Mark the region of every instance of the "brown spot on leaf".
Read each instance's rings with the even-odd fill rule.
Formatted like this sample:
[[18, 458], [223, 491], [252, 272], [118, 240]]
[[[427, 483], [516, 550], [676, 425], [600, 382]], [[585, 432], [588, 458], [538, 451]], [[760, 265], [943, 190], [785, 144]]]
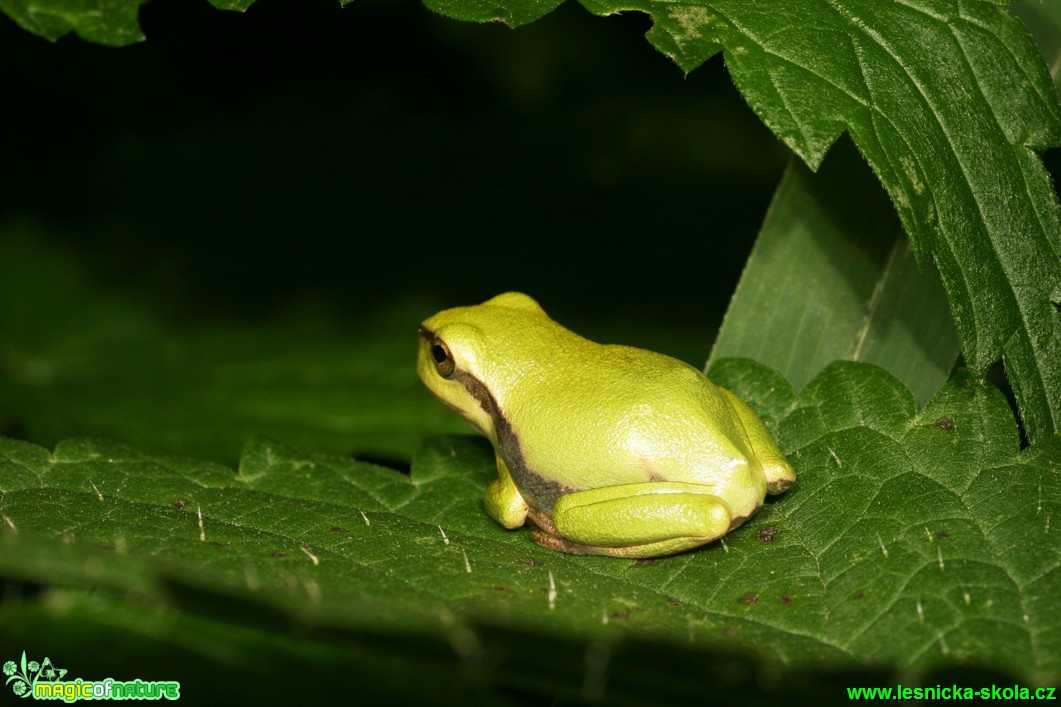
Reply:
[[282, 551], [275, 551], [271, 553], [271, 556], [276, 557], [284, 557], [288, 554], [287, 553]]
[[338, 526], [332, 526], [329, 530], [334, 533], [347, 533], [350, 531], [344, 527]]
[[789, 595], [782, 595], [779, 600], [783, 605], [787, 605], [792, 603], [794, 599]]
[[954, 430], [956, 425], [952, 419], [940, 419], [934, 423], [939, 429], [946, 431], [950, 431]]
[[759, 598], [759, 595], [755, 593], [748, 593], [739, 598], [738, 602], [745, 604], [753, 604], [757, 602]]
[[537, 559], [529, 558], [525, 558], [518, 561], [522, 564], [533, 566], [539, 566], [543, 563]]
[[762, 542], [770, 542], [775, 539], [780, 532], [780, 528], [776, 526], [769, 526], [771, 527], [764, 528], [758, 532], [758, 539]]
[[935, 534], [935, 538], [939, 540], [948, 540], [950, 536], [946, 531], [937, 531]]
[[183, 509], [188, 503], [186, 499], [181, 498], [177, 498], [172, 500], [172, 505], [179, 509]]
[[682, 605], [681, 601], [673, 597], [667, 597], [666, 601], [667, 605], [673, 607], [677, 607]]
[[660, 560], [657, 558], [642, 558], [634, 561], [633, 566], [647, 566], [655, 564]]

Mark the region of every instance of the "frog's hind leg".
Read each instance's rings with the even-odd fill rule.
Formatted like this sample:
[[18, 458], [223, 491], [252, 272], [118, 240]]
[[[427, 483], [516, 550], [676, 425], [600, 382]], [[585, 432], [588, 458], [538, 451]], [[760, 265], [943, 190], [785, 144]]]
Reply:
[[727, 504], [720, 497], [704, 492], [704, 487], [693, 484], [660, 482], [647, 482], [594, 489], [565, 495], [558, 500], [552, 514], [552, 526], [533, 532], [532, 539], [543, 547], [573, 554], [592, 554], [634, 558], [656, 557], [685, 551], [713, 541], [725, 535], [732, 528], [732, 514]]
[[796, 480], [795, 473], [788, 461], [759, 417], [742, 401], [727, 389], [721, 388], [729, 401], [744, 428], [755, 455], [760, 462], [767, 480], [767, 491], [772, 495], [780, 494], [787, 490]]

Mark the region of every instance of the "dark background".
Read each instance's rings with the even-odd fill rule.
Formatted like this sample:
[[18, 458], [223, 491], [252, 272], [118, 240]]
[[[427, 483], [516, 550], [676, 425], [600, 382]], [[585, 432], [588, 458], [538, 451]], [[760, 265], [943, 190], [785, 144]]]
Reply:
[[[603, 327], [619, 342], [650, 346], [645, 329], [668, 341], [660, 350], [702, 364], [789, 154], [740, 99], [718, 55], [688, 76], [644, 40], [650, 20], [638, 12], [598, 19], [572, 2], [524, 29], [462, 23], [431, 14], [416, 0], [358, 0], [342, 10], [336, 0], [260, 0], [245, 14], [216, 11], [204, 0], [152, 0], [140, 10], [147, 41], [121, 50], [89, 44], [71, 35], [51, 44], [0, 16], [0, 252], [5, 240], [30, 239], [74, 264], [93, 290], [138, 304], [166, 322], [165, 337], [190, 329], [265, 324], [319, 306], [357, 326], [358, 318], [405, 300], [465, 305], [513, 288], [533, 294], [561, 322]], [[129, 439], [148, 448], [231, 462], [251, 429], [207, 420], [225, 440], [189, 428], [191, 415], [156, 402], [180, 397], [165, 387], [190, 388], [195, 376], [143, 381], [130, 366], [77, 397], [84, 409], [70, 412], [69, 387], [33, 396], [44, 412], [26, 422], [0, 408], [0, 433], [44, 444], [84, 433]], [[135, 667], [141, 677], [170, 678], [177, 662], [188, 687], [202, 689], [218, 671], [208, 659], [124, 637], [100, 652], [100, 627], [73, 625], [63, 637], [41, 631], [42, 650], [59, 650], [86, 675], [105, 674], [89, 657]], [[300, 398], [269, 380], [255, 399], [235, 385], [208, 399], [268, 400], [284, 410], [373, 407], [339, 389], [331, 401], [307, 383]], [[580, 684], [584, 646], [565, 652], [531, 643], [527, 663], [552, 662], [572, 668], [571, 685]], [[673, 658], [656, 650], [612, 672], [661, 693], [643, 666]], [[279, 415], [273, 427], [317, 450], [328, 446]], [[410, 361], [396, 359], [411, 380], [414, 326], [431, 308], [400, 322]], [[15, 604], [40, 588], [5, 580], [0, 600]], [[294, 666], [332, 677], [349, 673], [349, 663]], [[886, 677], [861, 675], [829, 684], [885, 685]], [[277, 674], [291, 657], [280, 650], [260, 679]], [[336, 429], [339, 450], [355, 449], [346, 429]], [[686, 675], [719, 661], [695, 655]], [[49, 312], [39, 327], [62, 326], [62, 312]], [[446, 647], [428, 646], [444, 655], [439, 672], [453, 673]], [[33, 282], [33, 289], [63, 286], [60, 266], [53, 282]], [[424, 409], [455, 418], [422, 393]], [[172, 417], [173, 440], [139, 429], [165, 430]], [[364, 653], [389, 655], [373, 640]]]
[[295, 299], [315, 296], [345, 310], [371, 309], [395, 298], [424, 293], [447, 305], [471, 303], [508, 289], [521, 289], [539, 298], [556, 318], [589, 317], [667, 325], [695, 333], [701, 364], [784, 166], [787, 153], [741, 100], [718, 57], [688, 76], [642, 38], [651, 22], [639, 12], [599, 19], [572, 3], [522, 29], [464, 23], [434, 15], [414, 0], [359, 0], [343, 9], [333, 0], [260, 0], [245, 14], [217, 11], [204, 2], [153, 0], [140, 10], [146, 42], [118, 49], [89, 44], [72, 35], [50, 44], [0, 17], [0, 128], [5, 166], [0, 175], [0, 223], [32, 223], [88, 267], [97, 286], [148, 299], [175, 319], [266, 316]]

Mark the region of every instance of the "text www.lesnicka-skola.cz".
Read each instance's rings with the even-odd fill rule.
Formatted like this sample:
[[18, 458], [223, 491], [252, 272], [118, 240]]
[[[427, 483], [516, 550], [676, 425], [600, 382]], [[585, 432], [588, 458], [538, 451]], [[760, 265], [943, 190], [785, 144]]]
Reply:
[[955, 685], [939, 685], [928, 687], [910, 687], [899, 684], [895, 687], [846, 687], [848, 698], [852, 700], [872, 699], [877, 700], [1058, 700], [1056, 687], [1042, 687], [1032, 688], [1016, 685], [1000, 687], [996, 686], [974, 688]]

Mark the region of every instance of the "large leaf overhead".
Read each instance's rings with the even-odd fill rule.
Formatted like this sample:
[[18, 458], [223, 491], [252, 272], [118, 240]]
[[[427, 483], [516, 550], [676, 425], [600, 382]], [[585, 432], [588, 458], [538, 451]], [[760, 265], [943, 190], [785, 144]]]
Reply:
[[830, 154], [816, 174], [794, 158], [781, 181], [718, 333], [708, 364], [725, 357], [747, 357], [779, 371], [797, 391], [825, 367], [836, 360], [863, 361], [880, 365], [905, 383], [921, 406], [928, 402], [948, 378], [961, 349], [943, 288], [934, 267], [919, 269], [889, 200], [849, 141], [844, 139]]
[[73, 31], [86, 40], [112, 46], [124, 46], [144, 39], [138, 23], [139, 6], [147, 0], [46, 0], [42, 2], [26, 2], [22, 0], [0, 0], [0, 9], [26, 30], [53, 40]]
[[1061, 217], [1049, 177], [1034, 150], [1061, 143], [1061, 111], [1046, 69], [1026, 31], [1008, 11], [992, 1], [928, 0], [906, 2], [873, 0], [798, 0], [783, 3], [736, 0], [685, 2], [586, 0], [582, 3], [599, 15], [638, 9], [654, 16], [649, 40], [688, 72], [722, 48], [735, 83], [765, 123], [813, 168], [840, 132], [847, 129], [890, 195], [921, 263], [934, 258], [949, 296], [967, 362], [979, 373], [1003, 357], [1031, 440], [1044, 439], [1058, 429], [1061, 418], [1061, 317], [1050, 298], [1061, 282]]

